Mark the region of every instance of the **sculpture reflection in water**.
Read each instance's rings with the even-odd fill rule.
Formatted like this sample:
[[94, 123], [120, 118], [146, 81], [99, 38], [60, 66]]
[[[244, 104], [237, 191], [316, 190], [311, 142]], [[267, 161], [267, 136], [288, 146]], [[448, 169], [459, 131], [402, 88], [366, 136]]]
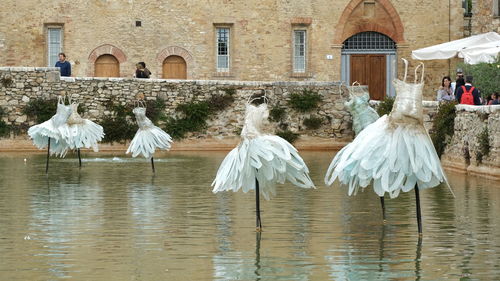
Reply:
[[[415, 189], [418, 232], [422, 233], [419, 189], [433, 188], [441, 183], [445, 183], [449, 186], [438, 156], [427, 132], [423, 125], [422, 91], [424, 78], [424, 68], [422, 62], [415, 70], [415, 80], [413, 84], [406, 82], [408, 64], [405, 59], [405, 73], [403, 81], [395, 79], [393, 83], [397, 93], [393, 108], [389, 115], [384, 115], [361, 131], [354, 140], [335, 155], [325, 175], [325, 184], [330, 185], [338, 178], [341, 183], [349, 186], [348, 194], [351, 195], [373, 183], [373, 189], [378, 196], [382, 197], [387, 192], [391, 198], [396, 198], [401, 191], [406, 192]], [[423, 67], [420, 82], [417, 82], [419, 67]]]
[[261, 267], [260, 254], [261, 236], [261, 232], [256, 232], [256, 237], [255, 256], [255, 280], [261, 280]]

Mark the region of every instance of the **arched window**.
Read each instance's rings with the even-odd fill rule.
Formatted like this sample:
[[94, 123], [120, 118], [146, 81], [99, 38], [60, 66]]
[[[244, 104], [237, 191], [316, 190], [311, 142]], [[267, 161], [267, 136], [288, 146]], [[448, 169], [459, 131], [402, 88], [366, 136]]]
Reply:
[[162, 77], [165, 79], [186, 79], [187, 77], [187, 71], [186, 62], [182, 57], [174, 55], [171, 55], [166, 58], [163, 63], [163, 72]]
[[342, 51], [355, 51], [360, 50], [365, 52], [368, 51], [395, 51], [396, 47], [395, 43], [392, 39], [385, 35], [381, 33], [369, 31], [370, 32], [364, 32], [358, 33], [348, 38], [343, 44]]
[[368, 85], [368, 89], [370, 93], [370, 98], [376, 100], [381, 100], [387, 95], [393, 96], [394, 90], [391, 82], [396, 74], [395, 64], [396, 56], [396, 44], [390, 37], [378, 32], [369, 31], [355, 34], [344, 41], [342, 49], [342, 80], [347, 83], [351, 84], [356, 81], [363, 85]]
[[97, 77], [120, 77], [120, 69], [119, 62], [113, 55], [105, 54], [98, 57], [95, 62], [95, 67], [94, 76]]

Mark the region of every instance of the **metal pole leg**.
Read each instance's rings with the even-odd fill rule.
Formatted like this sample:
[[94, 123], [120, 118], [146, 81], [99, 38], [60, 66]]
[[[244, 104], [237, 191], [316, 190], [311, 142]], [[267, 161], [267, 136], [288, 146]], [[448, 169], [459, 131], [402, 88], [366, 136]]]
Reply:
[[79, 166], [81, 169], [82, 164], [80, 150], [80, 148], [78, 148], [77, 151], [79, 162]]
[[420, 201], [419, 191], [418, 186], [415, 186], [415, 190], [416, 204], [416, 211], [418, 227], [418, 232], [420, 236], [422, 233], [422, 227]]
[[48, 139], [47, 157], [46, 162], [46, 175], [48, 172], [49, 165], [50, 149], [50, 136]]
[[259, 187], [259, 183], [256, 177], [255, 182], [256, 186], [255, 190], [256, 198], [256, 228], [259, 233], [262, 229], [261, 219], [260, 214], [260, 199], [259, 195], [260, 195]]
[[386, 221], [386, 217], [385, 206], [384, 198], [382, 195], [380, 198], [381, 206], [382, 210], [383, 220]]

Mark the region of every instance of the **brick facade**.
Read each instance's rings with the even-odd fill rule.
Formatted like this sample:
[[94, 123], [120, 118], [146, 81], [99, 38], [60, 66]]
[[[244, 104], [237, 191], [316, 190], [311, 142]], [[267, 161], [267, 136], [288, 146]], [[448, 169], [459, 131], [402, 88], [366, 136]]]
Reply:
[[[5, 0], [0, 10], [0, 66], [47, 66], [47, 27], [55, 25], [63, 28], [63, 49], [73, 67], [73, 76], [92, 76], [94, 68], [93, 64], [99, 54], [113, 54], [120, 62], [120, 76], [131, 77], [135, 70], [135, 62], [145, 61], [156, 79], [162, 76], [162, 63], [166, 56], [173, 54], [180, 56], [187, 62], [187, 79], [223, 79], [265, 81], [339, 81], [341, 65], [340, 54], [343, 40], [361, 31], [377, 31], [385, 34], [397, 43], [398, 58], [410, 58], [411, 50], [460, 38], [462, 34], [463, 17], [460, 1], [445, 1], [423, 0], [419, 1], [363, 0], [310, 0], [266, 0], [257, 2], [222, 0], [199, 1], [195, 0], [175, 1], [147, 1], [143, 0], [123, 1], [109, 0], [97, 1], [27, 0], [21, 1]], [[220, 76], [216, 71], [216, 26], [223, 24], [231, 27], [231, 72]], [[293, 29], [297, 26], [306, 27], [308, 36], [307, 70], [305, 75], [295, 75], [292, 71]], [[456, 62], [433, 61], [426, 63], [427, 77], [426, 97], [432, 99], [443, 75], [448, 75]], [[136, 21], [141, 21], [141, 26], [136, 28]], [[327, 55], [332, 55], [334, 59], [326, 59]]]

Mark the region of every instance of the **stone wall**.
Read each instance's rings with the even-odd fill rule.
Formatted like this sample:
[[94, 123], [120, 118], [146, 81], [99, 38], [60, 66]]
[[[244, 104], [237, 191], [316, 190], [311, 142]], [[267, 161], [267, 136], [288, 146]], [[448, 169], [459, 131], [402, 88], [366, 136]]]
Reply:
[[[455, 119], [454, 135], [448, 144], [442, 159], [444, 165], [462, 170], [467, 170], [476, 173], [495, 175], [500, 178], [500, 105], [486, 106], [457, 105], [457, 115]], [[490, 151], [489, 156], [483, 158], [482, 163], [477, 163], [477, 156], [479, 149], [479, 141], [478, 136], [482, 133], [485, 128], [488, 128]]]
[[[175, 107], [184, 102], [206, 100], [215, 94], [224, 94], [227, 89], [236, 89], [235, 100], [233, 104], [208, 122], [207, 131], [192, 135], [190, 137], [220, 137], [237, 135], [242, 127], [244, 115], [244, 106], [250, 96], [265, 93], [269, 99], [271, 107], [278, 104], [286, 108], [287, 114], [285, 122], [290, 130], [305, 135], [341, 139], [348, 139], [352, 137], [351, 122], [351, 117], [344, 109], [343, 103], [348, 96], [346, 87], [337, 82], [253, 82], [198, 80], [133, 79], [129, 78], [71, 78], [59, 77], [59, 72], [54, 68], [0, 68], [0, 102], [0, 106], [4, 108], [7, 113], [5, 121], [13, 125], [25, 127], [35, 124], [34, 120], [29, 119], [23, 113], [23, 108], [33, 99], [41, 97], [47, 98], [65, 94], [82, 103], [86, 109], [83, 117], [98, 121], [110, 113], [105, 106], [108, 101], [123, 104], [133, 104], [137, 96], [144, 95], [146, 100], [154, 100], [160, 98], [166, 101], [166, 115], [176, 115]], [[305, 88], [321, 95], [323, 99], [318, 109], [306, 114], [296, 112], [288, 107], [287, 101], [291, 93], [302, 93]], [[323, 118], [323, 123], [320, 129], [309, 131], [303, 125], [303, 120], [313, 115]]]

